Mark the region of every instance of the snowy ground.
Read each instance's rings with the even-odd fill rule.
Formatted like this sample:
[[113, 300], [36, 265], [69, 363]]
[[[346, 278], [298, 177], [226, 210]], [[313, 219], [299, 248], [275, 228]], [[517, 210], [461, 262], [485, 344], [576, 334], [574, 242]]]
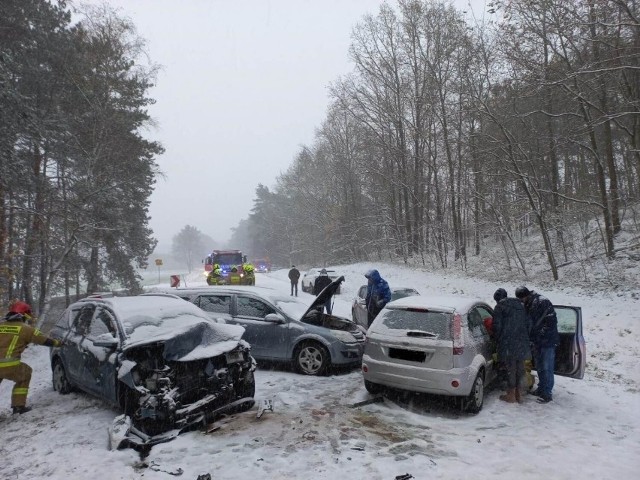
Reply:
[[[576, 288], [550, 290], [551, 286], [528, 284], [558, 304], [581, 305], [583, 312], [588, 363], [584, 381], [556, 377], [553, 402], [542, 406], [529, 397], [523, 405], [505, 404], [498, 400], [499, 391], [490, 392], [479, 415], [462, 415], [445, 403], [399, 398], [352, 408], [352, 404], [369, 399], [358, 370], [320, 378], [302, 376], [283, 369], [256, 371], [256, 399], [274, 399], [274, 411], [257, 420], [255, 409], [224, 420], [214, 433], [190, 432], [171, 442], [155, 446], [144, 462], [132, 450], [112, 451], [107, 450], [107, 429], [116, 413], [99, 401], [78, 392], [63, 397], [52, 390], [47, 348], [30, 346], [22, 358], [35, 369], [28, 400], [34, 410], [22, 416], [10, 415], [10, 382], [0, 383], [0, 479], [157, 479], [182, 478], [192, 480], [208, 472], [212, 479], [392, 479], [408, 473], [415, 479], [451, 478], [546, 479], [638, 478], [640, 470], [640, 303], [638, 291], [616, 294], [586, 294]], [[490, 301], [496, 288], [502, 285], [512, 294], [516, 284], [503, 285], [449, 275], [437, 275], [397, 266], [375, 265], [391, 285], [416, 287], [422, 293], [465, 293]], [[335, 303], [335, 313], [350, 316], [350, 303], [358, 287], [364, 283], [363, 273], [374, 265], [360, 264], [340, 268], [348, 280]], [[286, 270], [257, 276], [257, 283], [288, 291]], [[302, 299], [313, 297], [300, 293]]]

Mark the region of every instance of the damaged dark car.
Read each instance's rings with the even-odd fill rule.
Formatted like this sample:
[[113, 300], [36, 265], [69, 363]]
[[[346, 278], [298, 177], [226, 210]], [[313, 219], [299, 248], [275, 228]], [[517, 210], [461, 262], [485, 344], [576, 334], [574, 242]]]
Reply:
[[133, 297], [88, 298], [73, 304], [67, 308], [50, 333], [52, 337], [62, 340], [63, 344], [51, 351], [53, 389], [64, 395], [78, 389], [105, 400], [124, 413], [115, 420], [111, 439], [118, 438], [112, 448], [125, 446], [146, 447], [168, 440], [182, 432], [208, 423], [221, 415], [250, 409], [254, 404], [255, 385], [254, 372], [256, 365], [247, 342], [241, 339], [245, 329], [235, 325], [216, 324], [199, 308], [174, 296], [158, 294]]

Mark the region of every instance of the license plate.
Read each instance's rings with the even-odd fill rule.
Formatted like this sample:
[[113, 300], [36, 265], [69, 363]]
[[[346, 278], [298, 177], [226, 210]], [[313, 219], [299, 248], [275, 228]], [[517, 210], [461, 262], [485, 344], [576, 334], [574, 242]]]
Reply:
[[235, 363], [240, 362], [244, 360], [243, 352], [241, 351], [234, 351], [232, 352], [226, 353], [226, 357], [227, 363]]

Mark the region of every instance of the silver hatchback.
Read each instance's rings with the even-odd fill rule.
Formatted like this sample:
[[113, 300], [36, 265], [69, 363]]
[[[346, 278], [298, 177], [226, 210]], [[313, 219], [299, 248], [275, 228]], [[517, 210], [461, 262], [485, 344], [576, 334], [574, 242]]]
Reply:
[[497, 373], [492, 356], [492, 344], [482, 320], [493, 315], [491, 307], [476, 299], [461, 297], [435, 297], [411, 296], [389, 303], [380, 313], [369, 328], [362, 365], [365, 386], [370, 393], [379, 393], [386, 387], [425, 393], [461, 397], [465, 399], [464, 408], [470, 412], [479, 412], [483, 406], [485, 385], [494, 380]]
[[[497, 367], [494, 363], [494, 348], [483, 321], [493, 317], [493, 308], [478, 299], [463, 297], [435, 297], [413, 296], [390, 302], [375, 319], [368, 331], [362, 365], [365, 387], [371, 393], [380, 393], [387, 387], [410, 391], [459, 397], [466, 412], [477, 413], [483, 408], [485, 386], [494, 381], [497, 375]], [[582, 316], [580, 307], [555, 305], [560, 341], [556, 351], [555, 374], [579, 379], [583, 378], [586, 364], [586, 350], [582, 330]]]

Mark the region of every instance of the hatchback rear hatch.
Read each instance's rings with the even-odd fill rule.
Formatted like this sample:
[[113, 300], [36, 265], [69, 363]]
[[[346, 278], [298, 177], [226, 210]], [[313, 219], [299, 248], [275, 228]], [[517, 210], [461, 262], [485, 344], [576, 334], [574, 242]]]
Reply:
[[394, 306], [388, 305], [379, 315], [371, 326], [368, 332], [368, 343], [375, 344], [380, 348], [375, 350], [389, 361], [410, 364], [417, 364], [433, 369], [448, 370], [452, 368], [454, 363], [453, 356], [454, 347], [453, 334], [453, 312], [421, 308]]

